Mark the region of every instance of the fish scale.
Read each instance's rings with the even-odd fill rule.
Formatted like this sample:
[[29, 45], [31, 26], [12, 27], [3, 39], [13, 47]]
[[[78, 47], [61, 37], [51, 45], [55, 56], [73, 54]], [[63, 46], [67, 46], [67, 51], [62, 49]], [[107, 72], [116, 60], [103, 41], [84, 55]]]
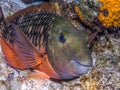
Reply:
[[12, 42], [13, 40], [12, 39], [14, 38], [11, 37], [13, 33], [12, 32], [12, 27], [11, 26], [7, 26], [6, 24], [6, 27], [2, 29], [2, 33], [4, 34], [2, 34], [4, 38], [6, 38], [7, 41]]
[[[40, 48], [39, 45], [40, 47], [43, 43], [45, 46], [45, 41], [47, 41], [48, 32], [50, 29], [50, 27], [51, 29], [56, 18], [60, 17], [59, 16], [54, 14], [48, 13], [36, 13], [28, 15], [27, 16], [20, 18], [13, 23], [17, 23], [15, 24], [18, 25], [21, 30], [23, 31], [26, 36], [35, 46]], [[12, 38], [11, 40], [10, 36], [12, 33], [12, 32], [9, 28], [8, 30], [4, 30], [6, 31], [2, 33], [5, 38], [9, 41], [10, 39], [12, 42]]]

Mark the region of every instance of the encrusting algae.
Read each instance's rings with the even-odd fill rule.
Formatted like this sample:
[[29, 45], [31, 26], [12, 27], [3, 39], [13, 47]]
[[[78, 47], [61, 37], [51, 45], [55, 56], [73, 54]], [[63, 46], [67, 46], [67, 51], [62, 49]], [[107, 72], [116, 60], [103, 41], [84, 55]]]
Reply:
[[[79, 18], [82, 22], [88, 25], [91, 25], [92, 24], [96, 17], [101, 23], [102, 21], [103, 26], [108, 27], [120, 27], [120, 1], [118, 0], [99, 0], [98, 3], [99, 4], [97, 8], [95, 4], [91, 5], [86, 3], [94, 3], [94, 1], [84, 1], [84, 3], [81, 4], [81, 2], [79, 6], [77, 3], [74, 7], [75, 11]], [[84, 4], [84, 6], [86, 5], [86, 7], [81, 8], [83, 9], [80, 9], [80, 8], [82, 4]], [[89, 10], [88, 12], [86, 9], [87, 7]], [[91, 13], [94, 14], [96, 14], [91, 16]], [[83, 12], [85, 11], [86, 13]], [[89, 24], [90, 22], [91, 24]], [[99, 10], [96, 10], [97, 9]]]
[[75, 11], [79, 17], [82, 21], [86, 22], [86, 21], [83, 14], [82, 13], [79, 9], [79, 6], [77, 5], [76, 4], [74, 8], [75, 10]]
[[99, 1], [103, 4], [101, 8], [100, 6], [100, 11], [98, 19], [102, 22], [104, 26], [108, 27], [112, 27], [112, 26], [116, 27], [120, 27], [120, 0], [101, 0]]
[[87, 25], [92, 27], [93, 24], [92, 24], [87, 20], [82, 12], [82, 10], [81, 12], [78, 5], [75, 5], [74, 8], [76, 13], [81, 21]]

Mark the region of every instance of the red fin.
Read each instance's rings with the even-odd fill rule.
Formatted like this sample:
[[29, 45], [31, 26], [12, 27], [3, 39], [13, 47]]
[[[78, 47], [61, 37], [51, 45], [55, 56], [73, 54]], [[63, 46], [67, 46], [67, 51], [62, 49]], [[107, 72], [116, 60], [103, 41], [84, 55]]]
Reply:
[[46, 74], [44, 72], [36, 71], [38, 72], [33, 72], [28, 75], [28, 78], [40, 78], [49, 79], [50, 77]]
[[14, 33], [13, 37], [14, 37], [13, 43], [13, 47], [17, 55], [21, 60], [23, 63], [27, 68], [31, 68], [35, 66], [40, 64], [42, 60], [42, 58], [40, 53], [34, 46], [26, 37], [22, 31], [14, 25], [13, 24], [14, 29], [13, 33]]
[[43, 56], [43, 60], [42, 64], [34, 68], [36, 68], [36, 69], [46, 73], [46, 74], [50, 76], [50, 78], [53, 78], [60, 79], [59, 75], [55, 72], [53, 68], [49, 62], [48, 57], [49, 56], [45, 55]]
[[32, 78], [37, 79], [43, 78], [44, 79], [49, 79], [51, 77], [49, 76], [43, 72], [38, 71], [36, 72], [31, 72], [28, 76], [21, 79], [20, 81], [23, 83], [23, 82], [28, 80]]
[[1, 47], [4, 55], [6, 59], [10, 64], [11, 66], [17, 68], [21, 69], [25, 69], [25, 66], [21, 63], [19, 59], [11, 47], [7, 41], [6, 43], [6, 41], [1, 35], [0, 41]]

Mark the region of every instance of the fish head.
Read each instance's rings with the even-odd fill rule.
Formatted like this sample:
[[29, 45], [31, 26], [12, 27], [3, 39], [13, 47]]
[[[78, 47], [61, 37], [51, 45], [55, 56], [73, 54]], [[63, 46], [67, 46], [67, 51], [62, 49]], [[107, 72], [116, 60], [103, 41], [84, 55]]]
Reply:
[[60, 79], [72, 79], [77, 77], [88, 72], [89, 69], [92, 65], [92, 59], [85, 40], [84, 35], [81, 34], [81, 32], [66, 20], [59, 20], [54, 26], [54, 28], [50, 31], [48, 39], [47, 48], [47, 52], [50, 63], [53, 68], [58, 75], [59, 75]]

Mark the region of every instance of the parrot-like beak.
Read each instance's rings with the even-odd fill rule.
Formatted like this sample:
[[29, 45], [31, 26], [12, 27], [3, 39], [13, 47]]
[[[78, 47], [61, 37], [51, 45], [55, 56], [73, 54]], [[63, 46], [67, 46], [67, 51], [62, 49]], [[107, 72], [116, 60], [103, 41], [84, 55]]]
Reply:
[[[74, 73], [78, 75], [86, 74], [88, 71], [91, 66], [92, 68], [92, 63], [87, 65], [84, 64], [79, 61], [81, 60], [74, 59], [69, 62], [74, 66]], [[91, 59], [91, 61], [92, 61], [92, 60]]]

